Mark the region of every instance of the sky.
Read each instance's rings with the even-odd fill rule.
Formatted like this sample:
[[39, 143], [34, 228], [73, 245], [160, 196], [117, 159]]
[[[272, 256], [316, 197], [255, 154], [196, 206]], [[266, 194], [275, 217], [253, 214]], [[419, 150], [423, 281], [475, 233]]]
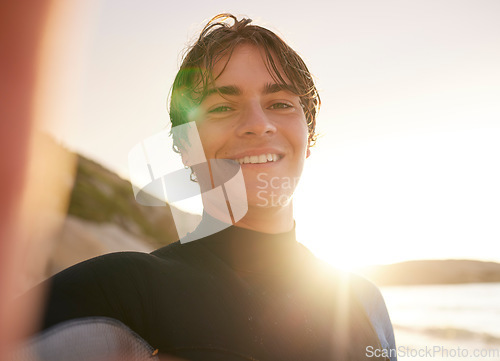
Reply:
[[325, 1], [291, 2], [249, 1], [236, 5], [234, 1], [189, 1], [74, 0], [57, 4], [47, 34], [39, 72], [43, 80], [38, 99], [45, 128], [70, 149], [77, 151], [128, 178], [128, 153], [136, 144], [168, 127], [167, 98], [184, 50], [211, 17], [224, 11], [247, 17], [279, 34], [302, 56], [316, 80], [323, 101], [317, 128], [321, 135], [308, 160], [294, 200], [297, 238], [320, 257], [341, 267], [389, 263], [414, 259], [461, 258], [500, 261], [500, 21], [500, 2], [493, 0], [383, 0]]

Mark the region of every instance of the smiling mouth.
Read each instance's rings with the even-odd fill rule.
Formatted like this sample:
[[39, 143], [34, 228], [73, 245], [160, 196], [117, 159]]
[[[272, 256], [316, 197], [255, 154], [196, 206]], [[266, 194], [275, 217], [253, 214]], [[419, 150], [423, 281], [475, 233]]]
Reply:
[[280, 155], [268, 153], [269, 154], [265, 154], [248, 156], [242, 157], [244, 158], [234, 159], [240, 164], [261, 164], [271, 162], [275, 162], [281, 159]]

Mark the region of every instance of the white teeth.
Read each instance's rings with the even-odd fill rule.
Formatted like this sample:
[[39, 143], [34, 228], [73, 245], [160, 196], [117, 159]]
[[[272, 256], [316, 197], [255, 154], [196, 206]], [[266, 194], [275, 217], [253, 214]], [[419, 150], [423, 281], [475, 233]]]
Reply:
[[278, 155], [269, 153], [268, 154], [254, 155], [250, 156], [246, 156], [236, 160], [241, 164], [250, 164], [248, 163], [254, 164], [258, 164], [276, 161], [280, 159]]

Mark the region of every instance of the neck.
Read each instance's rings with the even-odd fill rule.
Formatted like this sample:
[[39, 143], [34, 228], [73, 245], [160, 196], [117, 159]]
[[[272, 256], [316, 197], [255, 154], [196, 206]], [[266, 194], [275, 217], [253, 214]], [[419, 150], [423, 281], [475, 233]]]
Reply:
[[235, 223], [236, 226], [253, 230], [266, 233], [281, 233], [289, 231], [294, 227], [293, 210], [292, 203], [285, 207], [273, 207], [267, 208], [259, 207], [249, 207], [247, 214], [239, 222]]
[[[292, 203], [291, 203], [284, 207], [276, 207], [264, 208], [260, 206], [249, 206], [248, 211], [245, 216], [234, 224], [235, 226], [260, 232], [272, 234], [287, 232], [294, 228], [293, 210]], [[210, 214], [216, 218], [217, 218], [215, 214]]]

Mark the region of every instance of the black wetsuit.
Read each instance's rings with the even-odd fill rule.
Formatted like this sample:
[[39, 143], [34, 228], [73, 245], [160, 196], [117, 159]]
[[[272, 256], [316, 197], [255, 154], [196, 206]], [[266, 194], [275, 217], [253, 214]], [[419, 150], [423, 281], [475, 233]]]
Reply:
[[119, 320], [136, 332], [161, 353], [173, 355], [190, 360], [332, 360], [332, 340], [339, 337], [333, 327], [349, 314], [345, 307], [360, 315], [368, 330], [377, 335], [382, 347], [395, 348], [392, 328], [380, 293], [372, 284], [358, 277], [351, 277], [348, 286], [340, 272], [333, 271], [317, 260], [308, 250], [295, 240], [295, 232], [271, 235], [231, 226], [223, 231], [202, 239], [183, 244], [176, 242], [151, 253], [123, 252], [97, 257], [74, 266], [53, 277], [42, 328], [47, 328], [66, 320], [90, 316], [104, 316]]

